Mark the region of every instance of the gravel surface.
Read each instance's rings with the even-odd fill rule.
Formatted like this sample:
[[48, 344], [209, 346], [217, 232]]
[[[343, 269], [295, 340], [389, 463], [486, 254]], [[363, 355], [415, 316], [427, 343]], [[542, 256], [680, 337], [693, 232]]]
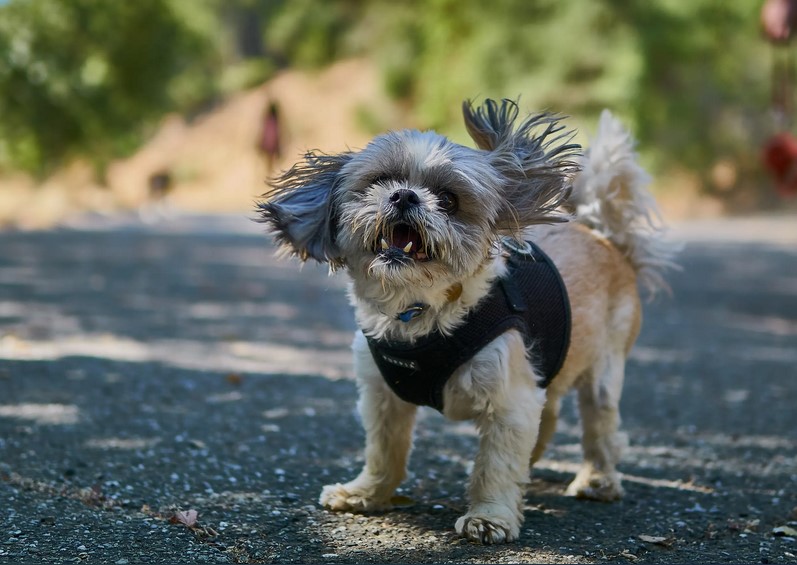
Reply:
[[421, 410], [410, 474], [399, 492], [409, 499], [405, 507], [373, 515], [336, 514], [318, 508], [317, 499], [323, 484], [351, 479], [362, 464], [363, 433], [357, 420], [349, 348], [353, 323], [342, 276], [328, 278], [324, 269], [275, 259], [270, 242], [247, 217], [183, 216], [143, 225], [134, 218], [88, 217], [55, 231], [1, 233], [0, 276], [0, 563], [34, 562], [169, 563], [177, 562], [382, 563], [605, 563], [797, 563], [797, 218], [781, 217], [692, 223], [678, 226], [675, 233], [686, 242], [680, 273], [672, 274], [673, 296], [647, 304], [643, 331], [629, 361], [622, 411], [631, 444], [620, 467], [625, 476], [626, 499], [613, 504], [578, 501], [561, 495], [580, 461], [579, 432], [573, 398], [567, 400], [556, 438], [533, 474], [520, 541], [505, 546], [481, 547], [455, 537], [452, 524], [466, 510], [465, 485], [478, 440], [470, 423], [448, 423], [433, 410]]

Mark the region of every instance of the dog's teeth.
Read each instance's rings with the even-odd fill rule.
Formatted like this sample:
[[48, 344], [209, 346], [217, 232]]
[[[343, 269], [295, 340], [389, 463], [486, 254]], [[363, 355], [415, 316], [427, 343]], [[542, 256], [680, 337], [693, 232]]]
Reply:
[[411, 249], [412, 251], [413, 242], [411, 241], [407, 243], [407, 244], [403, 249], [404, 252], [406, 253], [410, 253]]
[[381, 249], [384, 250], [388, 250], [389, 248], [388, 242], [383, 238], [381, 240]]

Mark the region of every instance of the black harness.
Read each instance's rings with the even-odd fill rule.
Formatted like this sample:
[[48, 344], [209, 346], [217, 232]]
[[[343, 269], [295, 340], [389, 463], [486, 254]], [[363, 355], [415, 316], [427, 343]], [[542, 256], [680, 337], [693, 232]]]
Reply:
[[538, 386], [547, 387], [562, 367], [569, 345], [571, 320], [569, 302], [566, 289], [559, 273], [549, 257], [534, 243], [505, 240], [504, 245], [508, 253], [508, 275], [494, 282], [488, 294], [454, 331], [451, 335], [445, 336], [436, 331], [412, 343], [366, 338], [375, 362], [388, 385], [401, 399], [417, 405], [430, 406], [442, 412], [444, 386], [455, 370], [493, 340], [510, 329], [516, 329], [522, 333], [527, 348], [533, 348], [533, 361], [542, 378]]

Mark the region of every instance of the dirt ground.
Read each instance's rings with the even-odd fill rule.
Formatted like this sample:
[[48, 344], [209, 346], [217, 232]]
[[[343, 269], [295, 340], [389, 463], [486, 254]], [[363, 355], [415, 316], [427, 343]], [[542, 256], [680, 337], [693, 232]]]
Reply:
[[686, 246], [680, 261], [684, 271], [672, 275], [673, 297], [646, 304], [644, 329], [630, 359], [621, 412], [631, 442], [621, 466], [628, 496], [617, 504], [573, 500], [562, 495], [579, 462], [579, 429], [573, 402], [567, 402], [556, 438], [532, 475], [520, 540], [507, 546], [483, 547], [458, 539], [452, 525], [466, 509], [465, 488], [477, 441], [472, 425], [447, 422], [433, 410], [421, 410], [410, 474], [400, 491], [409, 503], [388, 513], [360, 515], [327, 512], [316, 504], [322, 485], [351, 478], [362, 464], [363, 433], [355, 413], [356, 394], [348, 351], [353, 323], [341, 276], [329, 278], [323, 269], [277, 260], [260, 226], [242, 216], [170, 216], [145, 224], [137, 216], [86, 217], [58, 230], [1, 232], [0, 270], [0, 563], [37, 562], [167, 563], [182, 562], [309, 563], [797, 563], [797, 373], [797, 218], [790, 216], [687, 222], [675, 230]]

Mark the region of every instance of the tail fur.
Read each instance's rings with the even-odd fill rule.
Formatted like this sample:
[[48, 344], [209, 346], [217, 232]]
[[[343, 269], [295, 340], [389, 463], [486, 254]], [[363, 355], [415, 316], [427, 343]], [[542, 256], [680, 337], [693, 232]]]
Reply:
[[597, 132], [590, 146], [581, 159], [581, 171], [575, 179], [570, 202], [574, 203], [576, 220], [599, 232], [612, 242], [627, 258], [636, 271], [641, 285], [647, 289], [652, 297], [660, 290], [670, 291], [662, 273], [677, 266], [673, 261], [678, 247], [665, 239], [667, 231], [653, 196], [647, 188], [651, 178], [638, 163], [631, 135], [608, 110], [604, 110], [600, 118]]

